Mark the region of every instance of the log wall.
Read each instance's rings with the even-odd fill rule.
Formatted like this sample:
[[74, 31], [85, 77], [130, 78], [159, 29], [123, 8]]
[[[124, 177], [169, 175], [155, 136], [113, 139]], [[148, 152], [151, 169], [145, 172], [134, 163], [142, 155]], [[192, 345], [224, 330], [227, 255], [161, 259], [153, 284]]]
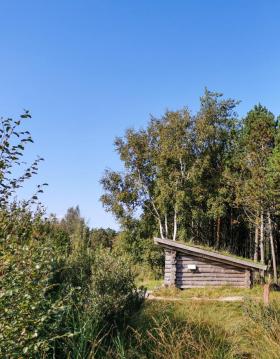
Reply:
[[[174, 284], [181, 289], [188, 288], [211, 286], [218, 286], [229, 285], [237, 287], [251, 287], [251, 273], [249, 269], [241, 268], [227, 264], [213, 261], [209, 259], [178, 253], [175, 252], [175, 257], [173, 251], [166, 251], [165, 262], [165, 284], [170, 285]], [[194, 271], [187, 268], [188, 264], [196, 264], [196, 270]]]
[[164, 284], [167, 286], [171, 286], [176, 284], [176, 251], [169, 250], [165, 250], [165, 269]]

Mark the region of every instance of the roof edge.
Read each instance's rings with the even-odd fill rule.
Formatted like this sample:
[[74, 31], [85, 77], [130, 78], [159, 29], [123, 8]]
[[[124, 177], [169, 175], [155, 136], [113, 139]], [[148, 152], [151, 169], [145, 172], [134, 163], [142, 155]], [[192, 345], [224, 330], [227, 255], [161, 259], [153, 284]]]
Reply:
[[245, 259], [241, 259], [228, 255], [226, 255], [200, 248], [186, 245], [181, 243], [176, 242], [168, 239], [154, 238], [154, 242], [165, 247], [170, 247], [176, 250], [180, 250], [184, 252], [189, 252], [193, 253], [197, 255], [201, 255], [206, 257], [215, 259], [222, 262], [228, 262], [237, 266], [257, 269], [262, 270], [266, 270], [267, 266], [263, 264], [256, 262], [251, 262]]

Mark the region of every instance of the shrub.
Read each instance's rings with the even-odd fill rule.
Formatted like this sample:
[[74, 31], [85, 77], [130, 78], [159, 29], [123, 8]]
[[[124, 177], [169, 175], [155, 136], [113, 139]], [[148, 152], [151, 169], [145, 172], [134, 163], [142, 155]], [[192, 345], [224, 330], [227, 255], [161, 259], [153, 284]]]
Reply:
[[58, 267], [61, 260], [61, 253], [55, 249], [50, 241], [43, 243], [34, 240], [23, 244], [10, 240], [2, 246], [1, 269], [0, 308], [0, 357], [7, 357], [33, 357], [39, 353], [43, 355], [49, 351], [53, 343], [53, 338], [58, 332], [63, 315], [66, 298], [62, 298], [56, 295], [57, 289], [57, 285], [54, 281], [54, 275]]
[[[120, 329], [125, 327], [127, 323], [127, 319], [138, 310], [143, 300], [143, 293], [137, 290], [134, 283], [134, 276], [129, 262], [126, 258], [115, 254], [105, 249], [101, 248], [95, 253], [77, 253], [71, 261], [71, 264], [66, 271], [61, 272], [62, 278], [73, 286], [80, 282], [83, 287], [80, 293], [80, 297], [73, 298], [73, 302], [71, 307], [69, 306], [63, 320], [63, 327], [66, 333], [61, 337], [56, 344], [56, 356], [63, 358], [104, 358], [110, 349], [111, 345]], [[69, 336], [67, 333], [73, 333]]]
[[94, 262], [92, 269], [91, 297], [93, 310], [98, 317], [109, 322], [121, 323], [140, 307], [144, 297], [144, 293], [142, 291], [138, 291], [135, 285], [135, 276], [132, 271], [131, 266], [127, 258], [111, 253], [107, 250], [103, 249], [98, 251], [95, 255]]
[[156, 246], [151, 238], [145, 238], [141, 237], [141, 233], [125, 231], [118, 235], [117, 239], [115, 242], [114, 249], [118, 252], [125, 255], [129, 254], [134, 264], [138, 264], [143, 265], [150, 268], [150, 270], [154, 277], [157, 279], [162, 276], [163, 272], [164, 262], [164, 256], [163, 252], [159, 246]]

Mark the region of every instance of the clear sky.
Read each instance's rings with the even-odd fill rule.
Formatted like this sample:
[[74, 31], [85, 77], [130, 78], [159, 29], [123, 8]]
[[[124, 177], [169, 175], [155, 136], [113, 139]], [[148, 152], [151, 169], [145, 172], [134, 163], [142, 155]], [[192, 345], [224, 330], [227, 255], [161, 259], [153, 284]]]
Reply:
[[120, 163], [113, 149], [114, 136], [122, 135], [127, 127], [143, 127], [151, 114], [159, 116], [167, 109], [177, 109], [187, 104], [192, 111], [197, 111], [199, 97], [206, 86], [211, 90], [222, 92], [227, 96], [242, 100], [239, 110], [241, 116], [256, 103], [261, 102], [276, 114], [280, 114], [280, 0], [99, 0], [0, 0], [0, 116], [15, 116], [21, 113], [23, 108], [29, 109], [33, 116], [29, 126], [36, 142], [27, 154], [29, 159], [40, 153], [45, 159], [39, 174], [25, 189], [24, 195], [28, 195], [35, 183], [48, 182], [50, 186], [41, 198], [49, 210], [61, 217], [69, 206], [79, 204], [83, 215], [88, 219], [91, 226], [117, 227], [111, 215], [105, 213], [99, 200], [102, 190], [98, 182], [105, 168], [120, 169]]

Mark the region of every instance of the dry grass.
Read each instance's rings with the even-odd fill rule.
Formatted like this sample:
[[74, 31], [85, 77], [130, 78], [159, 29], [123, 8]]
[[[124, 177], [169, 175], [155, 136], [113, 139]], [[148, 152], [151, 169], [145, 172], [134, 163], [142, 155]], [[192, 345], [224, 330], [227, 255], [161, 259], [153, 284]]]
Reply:
[[[97, 336], [92, 343], [92, 350], [89, 359], [189, 359], [280, 359], [280, 305], [273, 304], [268, 307], [264, 307], [259, 300], [249, 299], [244, 302], [234, 302], [230, 303], [213, 301], [192, 301], [183, 299], [175, 302], [161, 301], [146, 301], [141, 311], [132, 316], [128, 325], [116, 332], [117, 328], [111, 330], [102, 336]], [[197, 289], [182, 291], [174, 289], [161, 289], [161, 295], [173, 296], [189, 298], [193, 296], [209, 297], [213, 298], [230, 295], [239, 295], [251, 293], [251, 299], [255, 296], [261, 297], [262, 287], [255, 287], [251, 291], [226, 287], [223, 288], [214, 288]]]
[[[231, 286], [215, 287], [194, 288], [185, 290], [181, 290], [177, 288], [173, 287], [162, 287], [154, 291], [153, 294], [154, 296], [170, 298], [178, 298], [182, 299], [199, 298], [213, 299], [222, 297], [241, 296], [245, 298], [249, 298], [258, 300], [262, 300], [263, 296], [263, 287], [260, 285], [255, 285], [252, 289], [240, 288], [236, 288]], [[280, 292], [271, 291], [270, 296], [272, 300], [280, 299]]]
[[[279, 359], [280, 348], [279, 343], [279, 323], [275, 322], [272, 333], [264, 329], [263, 324], [257, 323], [250, 318], [244, 309], [244, 303], [234, 303], [202, 302], [196, 303], [188, 302], [184, 303], [180, 302], [173, 303], [163, 302], [150, 302], [145, 305], [143, 312], [135, 321], [133, 327], [133, 336], [132, 345], [134, 349], [127, 358], [150, 358], [161, 359], [165, 358], [176, 359], [191, 358], [195, 359], [214, 358], [236, 359], [240, 358], [263, 359]], [[277, 339], [272, 335], [277, 335]]]
[[131, 330], [130, 335], [133, 338], [132, 343], [134, 350], [132, 356], [126, 356], [126, 358], [150, 358], [163, 359], [167, 358], [174, 359], [187, 359], [222, 358], [226, 358], [230, 359], [235, 357], [236, 350], [236, 346], [224, 329], [206, 320], [201, 316], [192, 317], [189, 313], [198, 308], [187, 308], [177, 304], [172, 303], [155, 303], [151, 302], [146, 304], [141, 315], [134, 319]]

